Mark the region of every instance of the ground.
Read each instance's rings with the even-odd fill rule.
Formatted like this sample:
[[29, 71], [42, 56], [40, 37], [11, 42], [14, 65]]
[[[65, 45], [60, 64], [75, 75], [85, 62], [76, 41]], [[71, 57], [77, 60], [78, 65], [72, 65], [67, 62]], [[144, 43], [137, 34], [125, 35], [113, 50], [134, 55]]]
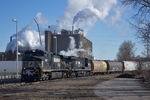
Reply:
[[[134, 79], [132, 80], [133, 79], [119, 78], [113, 78], [115, 77], [119, 75], [120, 74], [113, 74], [109, 75], [102, 75], [86, 77], [73, 78], [63, 79], [57, 79], [48, 81], [31, 83], [27, 84], [20, 84], [1, 86], [0, 89], [0, 100], [23, 100], [21, 99], [30, 100], [117, 100], [115, 99], [121, 100], [121, 98], [126, 96], [130, 97], [132, 97], [127, 100], [131, 100], [129, 99], [136, 97], [135, 99], [139, 97], [142, 97], [142, 100], [150, 100], [150, 90], [145, 88], [140, 85], [139, 80]], [[114, 97], [118, 97], [118, 94], [120, 98], [116, 98]], [[131, 93], [131, 96], [128, 95]], [[134, 86], [134, 82], [136, 83]], [[135, 89], [136, 86], [137, 89]]]

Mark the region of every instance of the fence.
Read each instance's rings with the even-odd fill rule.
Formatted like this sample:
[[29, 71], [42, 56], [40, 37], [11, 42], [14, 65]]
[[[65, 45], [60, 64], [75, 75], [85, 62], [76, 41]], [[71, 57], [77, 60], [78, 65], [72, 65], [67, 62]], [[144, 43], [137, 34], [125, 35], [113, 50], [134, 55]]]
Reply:
[[6, 72], [8, 73], [3, 72], [3, 74], [1, 71], [0, 76], [0, 85], [5, 84], [13, 83], [17, 83], [20, 82], [21, 76], [19, 73], [18, 78], [16, 73], [10, 73]]

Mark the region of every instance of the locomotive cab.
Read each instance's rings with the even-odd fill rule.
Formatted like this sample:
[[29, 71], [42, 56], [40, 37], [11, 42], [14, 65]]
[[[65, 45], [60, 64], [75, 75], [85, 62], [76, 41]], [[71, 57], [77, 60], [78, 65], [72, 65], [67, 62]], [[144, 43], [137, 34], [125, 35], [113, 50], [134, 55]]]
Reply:
[[36, 81], [40, 80], [41, 75], [42, 71], [41, 69], [43, 66], [43, 57], [45, 53], [43, 51], [37, 50], [33, 50], [29, 51], [26, 51], [24, 54], [23, 59], [23, 63], [22, 68], [23, 66], [22, 71], [21, 80], [24, 81]]

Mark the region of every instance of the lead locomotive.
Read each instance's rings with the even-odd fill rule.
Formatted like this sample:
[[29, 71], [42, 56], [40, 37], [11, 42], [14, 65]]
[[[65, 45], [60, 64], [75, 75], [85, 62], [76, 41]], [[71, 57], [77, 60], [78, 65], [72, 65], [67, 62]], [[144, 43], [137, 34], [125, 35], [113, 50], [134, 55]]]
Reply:
[[84, 58], [69, 56], [65, 56], [57, 55], [52, 53], [46, 52], [39, 50], [29, 50], [31, 51], [27, 51], [24, 53], [23, 60], [21, 80], [25, 82], [30, 81], [34, 81], [45, 80], [53, 78], [59, 78], [66, 77], [79, 76], [90, 75], [91, 71], [91, 60], [86, 59], [88, 58]]

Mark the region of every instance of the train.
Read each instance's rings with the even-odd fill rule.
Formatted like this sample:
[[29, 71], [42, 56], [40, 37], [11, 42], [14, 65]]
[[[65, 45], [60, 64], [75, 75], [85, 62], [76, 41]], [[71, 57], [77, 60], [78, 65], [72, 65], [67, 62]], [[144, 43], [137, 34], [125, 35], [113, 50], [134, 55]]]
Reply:
[[[22, 61], [22, 66], [21, 77], [21, 81], [26, 82], [32, 81], [49, 80], [55, 78], [62, 78], [66, 77], [67, 78], [72, 77], [87, 76], [99, 74], [101, 73], [105, 74], [121, 72], [122, 73], [126, 71], [136, 71], [139, 65], [139, 62], [131, 61], [122, 61], [124, 62], [119, 61], [101, 60], [92, 60], [87, 58], [70, 56], [66, 56], [55, 54], [53, 53], [40, 50], [30, 50], [25, 52]], [[150, 64], [150, 61], [149, 63], [145, 62], [144, 65]]]

